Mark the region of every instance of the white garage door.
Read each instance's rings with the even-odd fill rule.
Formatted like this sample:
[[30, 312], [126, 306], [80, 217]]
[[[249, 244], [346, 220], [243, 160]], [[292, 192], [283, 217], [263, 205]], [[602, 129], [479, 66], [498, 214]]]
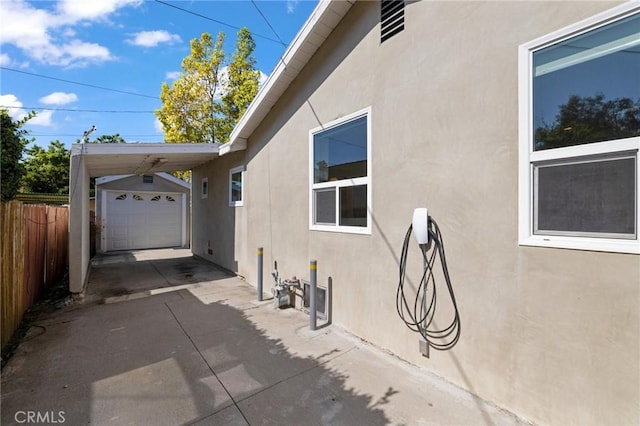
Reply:
[[182, 200], [183, 194], [173, 193], [145, 193], [108, 191], [106, 203], [107, 207], [106, 241], [107, 251], [169, 247], [181, 246], [182, 242], [183, 223], [182, 210]]

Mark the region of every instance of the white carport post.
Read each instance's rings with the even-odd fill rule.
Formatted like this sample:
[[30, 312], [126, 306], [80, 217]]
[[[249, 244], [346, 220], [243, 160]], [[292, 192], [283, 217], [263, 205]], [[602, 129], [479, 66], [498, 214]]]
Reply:
[[76, 144], [71, 147], [69, 193], [70, 202], [69, 211], [69, 291], [76, 294], [83, 292], [89, 270], [90, 256], [90, 220], [89, 216], [90, 176], [83, 155], [84, 144]]

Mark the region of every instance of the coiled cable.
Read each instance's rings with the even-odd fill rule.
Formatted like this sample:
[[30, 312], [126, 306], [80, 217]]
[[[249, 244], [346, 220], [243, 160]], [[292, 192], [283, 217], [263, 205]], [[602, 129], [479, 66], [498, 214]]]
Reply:
[[[405, 282], [407, 259], [413, 226], [410, 225], [405, 236], [400, 259], [399, 274], [399, 282], [396, 297], [396, 305], [399, 316], [410, 330], [420, 333], [429, 346], [437, 350], [449, 350], [459, 341], [461, 330], [460, 317], [447, 265], [442, 235], [436, 221], [429, 217], [428, 222], [429, 243], [420, 246], [423, 259], [423, 272], [411, 307], [405, 291]], [[444, 278], [454, 310], [454, 317], [447, 327], [439, 329], [430, 328], [435, 317], [437, 297], [434, 269], [436, 258], [439, 258]], [[433, 250], [428, 254], [432, 246]]]

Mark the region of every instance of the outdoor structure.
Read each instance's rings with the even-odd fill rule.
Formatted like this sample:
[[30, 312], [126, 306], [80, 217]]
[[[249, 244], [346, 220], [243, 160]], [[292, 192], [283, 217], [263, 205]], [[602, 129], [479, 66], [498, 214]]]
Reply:
[[96, 220], [99, 233], [98, 239], [99, 243], [98, 250], [102, 252], [109, 251], [169, 247], [188, 247], [190, 230], [189, 226], [190, 208], [190, 184], [167, 173], [109, 176], [96, 179]]
[[[71, 161], [70, 289], [77, 294], [83, 290], [89, 266], [89, 177], [192, 169], [192, 252], [257, 283], [256, 250], [263, 246], [266, 275], [276, 261], [281, 276], [309, 279], [309, 261], [317, 260], [318, 285], [331, 287], [332, 323], [376, 345], [530, 421], [543, 424], [640, 424], [640, 224], [638, 156], [640, 136], [633, 122], [640, 100], [640, 5], [636, 2], [395, 2], [321, 1], [224, 145], [73, 145]], [[396, 292], [402, 245], [415, 208], [426, 207], [440, 227], [462, 324], [462, 338], [452, 350], [421, 356], [418, 335], [407, 329], [396, 313]], [[416, 286], [422, 273], [422, 260], [414, 243], [407, 263], [408, 286]]]
[[69, 288], [72, 293], [80, 294], [84, 290], [88, 275], [90, 263], [90, 200], [89, 193], [91, 177], [101, 177], [115, 175], [151, 175], [158, 172], [166, 172], [180, 170], [188, 170], [218, 157], [219, 144], [74, 144], [71, 148], [70, 164], [69, 249]]
[[[334, 2], [321, 1], [215, 160], [193, 169], [192, 252], [257, 283], [256, 249], [263, 246], [266, 276], [276, 260], [281, 277], [309, 278], [309, 260], [317, 260], [319, 285], [332, 284], [333, 323], [375, 344], [529, 420], [541, 424], [640, 424], [640, 255], [637, 163], [640, 135], [624, 122], [640, 101], [640, 7], [637, 2], [387, 2]], [[453, 350], [420, 355], [418, 337], [399, 320], [395, 303], [401, 247], [415, 208], [426, 207], [442, 229], [448, 263], [462, 322], [462, 337]], [[594, 131], [584, 124], [590, 117], [565, 118], [572, 111], [584, 110], [591, 104], [593, 114], [619, 106], [616, 126]], [[422, 273], [421, 259], [414, 245], [406, 273], [416, 286]]]

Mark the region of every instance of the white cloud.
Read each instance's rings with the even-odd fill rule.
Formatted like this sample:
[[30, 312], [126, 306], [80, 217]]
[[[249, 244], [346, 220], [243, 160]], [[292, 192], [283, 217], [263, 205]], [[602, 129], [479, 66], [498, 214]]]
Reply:
[[47, 105], [64, 105], [70, 103], [75, 102], [79, 99], [75, 93], [55, 92], [50, 94], [39, 99], [40, 102]]
[[42, 110], [37, 112], [37, 115], [28, 121], [28, 124], [38, 126], [49, 127], [53, 126], [52, 117], [54, 111], [50, 110]]
[[60, 16], [68, 20], [72, 23], [82, 20], [104, 20], [111, 14], [123, 7], [131, 5], [138, 5], [143, 2], [140, 0], [102, 0], [98, 1], [76, 0], [61, 0], [57, 7]]
[[264, 85], [268, 78], [268, 76], [260, 70], [259, 69], [259, 74], [260, 72], [258, 83], [260, 89], [263, 85]]
[[9, 56], [8, 55], [4, 53], [0, 53], [0, 66], [7, 66], [11, 64], [11, 60]]
[[120, 8], [130, 5], [140, 5], [140, 0], [107, 0], [95, 1], [73, 0], [64, 0], [59, 3], [54, 11], [35, 7], [47, 2], [28, 3], [24, 0], [15, 0], [9, 1], [1, 0], [0, 5], [0, 14], [3, 18], [2, 27], [0, 31], [0, 46], [4, 44], [11, 44], [20, 49], [25, 56], [44, 64], [64, 66], [82, 66], [92, 63], [100, 63], [114, 58], [106, 47], [76, 38], [76, 28], [79, 23], [89, 24], [93, 22], [105, 21]]
[[22, 108], [23, 106], [22, 102], [13, 94], [8, 94], [6, 95], [0, 95], [0, 107], [7, 107], [8, 114], [15, 120], [18, 120], [26, 116], [26, 111]]
[[[27, 116], [28, 112], [24, 109], [21, 101], [13, 94], [8, 94], [4, 95], [0, 95], [0, 106], [9, 107], [13, 108], [7, 108], [9, 115], [15, 120], [20, 120]], [[51, 127], [55, 124], [52, 122], [53, 110], [43, 110], [37, 111], [37, 115], [26, 122], [30, 125], [33, 125], [47, 127]]]
[[156, 117], [153, 124], [154, 124], [154, 129], [157, 131], [155, 132], [164, 133], [163, 125], [162, 124], [158, 118]]
[[294, 12], [299, 2], [299, 0], [288, 0], [286, 4], [286, 9], [288, 14], [290, 14]]
[[165, 78], [168, 80], [175, 80], [179, 78], [181, 74], [181, 72], [179, 71], [171, 71], [173, 72], [168, 72], [165, 74]]
[[155, 31], [145, 31], [139, 32], [134, 34], [133, 37], [127, 40], [128, 43], [138, 46], [149, 47], [155, 47], [162, 43], [167, 43], [172, 44], [181, 42], [180, 35], [172, 34], [164, 30], [157, 30]]

